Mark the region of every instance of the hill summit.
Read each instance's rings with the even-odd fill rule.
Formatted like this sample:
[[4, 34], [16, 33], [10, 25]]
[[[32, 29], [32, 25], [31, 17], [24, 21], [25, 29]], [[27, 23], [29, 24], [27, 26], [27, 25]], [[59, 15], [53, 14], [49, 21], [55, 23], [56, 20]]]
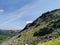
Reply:
[[25, 28], [21, 31], [20, 32], [20, 33], [8, 41], [2, 44], [7, 45], [27, 45], [25, 44], [30, 45], [37, 45], [38, 43], [47, 42], [51, 40], [53, 40], [57, 38], [59, 38], [60, 34], [60, 9], [56, 9], [56, 10], [45, 12], [47, 13], [44, 13], [34, 21], [31, 23], [27, 24]]

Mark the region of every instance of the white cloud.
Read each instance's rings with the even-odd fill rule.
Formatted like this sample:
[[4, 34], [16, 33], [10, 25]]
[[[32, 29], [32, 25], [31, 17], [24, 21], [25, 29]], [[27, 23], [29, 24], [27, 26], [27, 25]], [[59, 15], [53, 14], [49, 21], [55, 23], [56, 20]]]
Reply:
[[26, 24], [34, 22], [32, 21], [26, 21]]
[[0, 13], [3, 13], [4, 11], [4, 9], [0, 9]]

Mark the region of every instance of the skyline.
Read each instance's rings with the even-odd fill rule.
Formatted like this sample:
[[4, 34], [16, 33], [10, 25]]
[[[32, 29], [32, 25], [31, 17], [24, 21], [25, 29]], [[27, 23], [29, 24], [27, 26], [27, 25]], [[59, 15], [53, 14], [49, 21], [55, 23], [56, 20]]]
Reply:
[[16, 29], [14, 30], [19, 29], [23, 29], [27, 23], [34, 21], [34, 20], [40, 16], [41, 16], [42, 13], [56, 9], [59, 9], [60, 7], [59, 3], [60, 5], [60, 0], [49, 0], [51, 1], [47, 0], [0, 0], [0, 29], [14, 29], [12, 30]]

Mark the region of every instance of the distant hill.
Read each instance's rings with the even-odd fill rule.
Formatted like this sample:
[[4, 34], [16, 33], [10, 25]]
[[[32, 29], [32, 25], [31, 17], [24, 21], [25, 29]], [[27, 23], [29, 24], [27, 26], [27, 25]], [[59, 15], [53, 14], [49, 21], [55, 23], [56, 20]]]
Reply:
[[0, 43], [4, 42], [5, 40], [9, 39], [17, 34], [18, 34], [18, 32], [13, 30], [1, 30], [0, 28]]
[[[10, 39], [10, 40], [7, 41], [5, 43], [2, 43], [1, 45], [5, 44], [4, 45], [25, 45], [28, 44], [28, 45], [45, 45], [45, 41], [47, 44], [46, 45], [48, 44], [49, 45], [48, 42], [50, 41], [51, 42], [53, 41], [53, 43], [55, 43], [54, 41], [58, 41], [56, 44], [56, 45], [59, 45], [60, 44], [60, 41], [58, 39], [60, 39], [59, 37], [60, 37], [60, 9], [57, 9], [52, 11], [48, 11], [48, 12], [44, 13], [34, 21], [33, 21], [33, 23], [30, 23], [26, 25], [26, 27], [22, 31], [20, 31], [19, 34]], [[55, 44], [53, 44], [53, 45], [55, 45]], [[59, 41], [59, 44], [58, 44]], [[52, 45], [52, 43], [51, 44]], [[42, 44], [41, 43], [42, 43]], [[43, 43], [44, 43], [44, 44]]]

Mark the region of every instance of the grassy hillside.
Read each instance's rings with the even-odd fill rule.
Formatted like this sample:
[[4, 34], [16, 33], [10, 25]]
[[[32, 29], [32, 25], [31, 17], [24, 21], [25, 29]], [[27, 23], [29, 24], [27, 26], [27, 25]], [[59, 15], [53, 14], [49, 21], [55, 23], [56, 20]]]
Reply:
[[10, 38], [17, 34], [18, 33], [12, 30], [0, 30], [0, 43], [1, 43]]
[[[28, 45], [37, 45], [37, 44], [40, 45], [40, 43], [47, 42], [51, 40], [55, 40], [55, 39], [58, 40], [58, 39], [55, 38], [58, 38], [60, 36], [60, 9], [58, 9], [48, 12], [42, 14], [43, 15], [38, 18], [32, 23], [26, 25], [26, 27], [17, 35], [5, 43], [4, 45], [25, 45], [25, 44], [28, 44]], [[54, 42], [55, 43], [55, 42]], [[38, 44], [39, 43], [39, 44]], [[57, 45], [58, 45], [58, 44]]]
[[58, 38], [47, 42], [36, 44], [39, 45], [48, 45], [46, 44], [51, 45], [60, 45], [60, 37]]

